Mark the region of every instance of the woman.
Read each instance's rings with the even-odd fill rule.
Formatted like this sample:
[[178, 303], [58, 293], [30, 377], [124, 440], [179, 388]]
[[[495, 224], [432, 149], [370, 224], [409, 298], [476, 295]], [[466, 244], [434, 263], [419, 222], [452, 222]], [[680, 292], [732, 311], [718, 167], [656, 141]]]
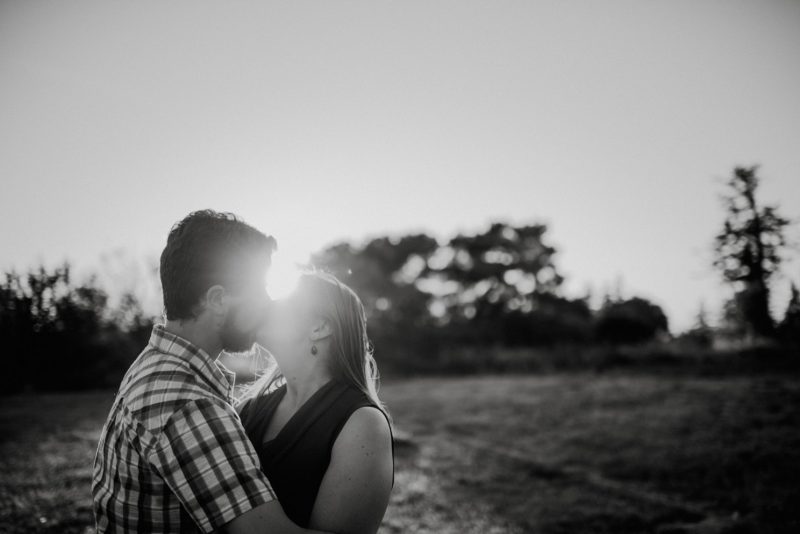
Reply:
[[262, 467], [288, 517], [300, 526], [344, 534], [375, 534], [386, 510], [394, 479], [394, 456], [390, 420], [376, 393], [377, 369], [370, 350], [363, 305], [355, 293], [330, 274], [313, 273], [301, 275], [296, 290], [288, 297], [273, 303], [258, 341], [274, 355], [279, 370], [259, 379], [244, 395], [239, 406], [242, 423], [259, 455]]

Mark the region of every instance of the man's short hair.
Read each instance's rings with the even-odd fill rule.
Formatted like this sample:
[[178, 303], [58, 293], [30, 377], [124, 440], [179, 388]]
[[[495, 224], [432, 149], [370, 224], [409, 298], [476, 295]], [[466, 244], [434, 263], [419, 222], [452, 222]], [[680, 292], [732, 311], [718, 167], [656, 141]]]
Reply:
[[272, 236], [268, 236], [244, 222], [234, 214], [218, 212], [211, 210], [202, 210], [191, 213], [172, 227], [160, 259], [160, 273], [166, 317], [170, 320], [190, 319], [195, 317], [195, 311], [201, 297], [211, 286], [219, 284], [232, 292], [242, 286], [256, 274], [265, 274], [271, 262], [271, 256], [276, 248], [276, 241]]

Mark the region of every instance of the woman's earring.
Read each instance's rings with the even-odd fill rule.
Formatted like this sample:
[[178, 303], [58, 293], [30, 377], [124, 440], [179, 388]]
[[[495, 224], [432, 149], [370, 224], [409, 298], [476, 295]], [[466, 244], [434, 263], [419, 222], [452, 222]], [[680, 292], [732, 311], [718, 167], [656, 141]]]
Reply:
[[315, 344], [312, 344], [311, 350], [311, 354], [313, 355], [317, 355], [318, 351], [318, 350]]

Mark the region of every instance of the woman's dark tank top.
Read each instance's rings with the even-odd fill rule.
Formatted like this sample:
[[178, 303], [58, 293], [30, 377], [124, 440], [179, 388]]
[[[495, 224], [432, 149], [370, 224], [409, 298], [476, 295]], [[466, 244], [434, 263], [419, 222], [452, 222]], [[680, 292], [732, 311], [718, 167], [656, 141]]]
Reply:
[[[339, 433], [353, 412], [362, 407], [375, 406], [374, 402], [358, 389], [339, 381], [330, 381], [315, 392], [294, 414], [274, 438], [265, 442], [264, 435], [275, 410], [287, 391], [285, 383], [274, 391], [245, 402], [240, 411], [241, 421], [249, 438], [253, 443], [260, 459], [261, 466], [286, 514], [294, 523], [307, 528], [321, 482], [329, 464], [333, 445]], [[392, 443], [392, 454], [394, 463], [394, 447]]]

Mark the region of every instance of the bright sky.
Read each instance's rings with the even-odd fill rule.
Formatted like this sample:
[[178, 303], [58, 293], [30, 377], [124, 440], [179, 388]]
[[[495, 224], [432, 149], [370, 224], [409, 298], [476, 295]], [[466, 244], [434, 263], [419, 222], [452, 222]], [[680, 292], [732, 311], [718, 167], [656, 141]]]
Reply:
[[[568, 294], [580, 294], [590, 283], [598, 293], [622, 280], [623, 295], [645, 295], [665, 307], [675, 330], [690, 325], [701, 300], [714, 313], [727, 293], [710, 267], [710, 243], [723, 218], [716, 195], [735, 164], [762, 164], [763, 200], [779, 202], [785, 214], [800, 219], [800, 1], [530, 2], [419, 1], [309, 2], [43, 2], [26, 0], [0, 3], [0, 209], [0, 268], [69, 259], [86, 269], [99, 265], [101, 255], [122, 247], [135, 257], [154, 257], [160, 252], [171, 224], [191, 210], [205, 207], [233, 211], [278, 239], [284, 261], [297, 260], [333, 241], [423, 229], [444, 240], [456, 231], [479, 231], [494, 218], [519, 223], [548, 222]], [[775, 309], [782, 311], [788, 279], [778, 281]], [[800, 261], [792, 262], [787, 273], [800, 282]]]

